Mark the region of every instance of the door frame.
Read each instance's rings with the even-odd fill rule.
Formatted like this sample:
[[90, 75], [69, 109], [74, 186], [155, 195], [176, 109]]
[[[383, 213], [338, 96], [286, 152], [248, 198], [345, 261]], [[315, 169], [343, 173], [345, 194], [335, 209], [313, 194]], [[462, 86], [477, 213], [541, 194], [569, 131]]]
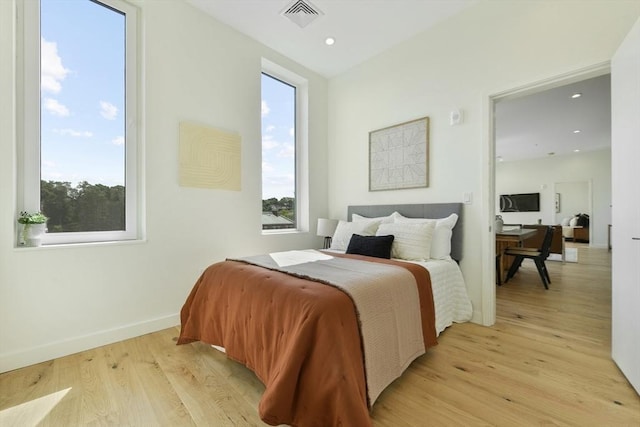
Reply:
[[528, 95], [610, 73], [611, 69], [610, 61], [604, 61], [596, 64], [539, 80], [504, 89], [487, 95], [485, 104], [486, 108], [485, 117], [487, 141], [483, 153], [483, 187], [488, 189], [486, 196], [483, 200], [484, 223], [487, 224], [488, 233], [482, 233], [484, 252], [483, 263], [484, 267], [482, 293], [482, 323], [487, 326], [494, 325], [496, 318], [496, 292], [495, 253], [495, 200], [496, 196], [495, 173], [496, 164], [495, 157], [495, 105], [498, 101], [510, 99]]

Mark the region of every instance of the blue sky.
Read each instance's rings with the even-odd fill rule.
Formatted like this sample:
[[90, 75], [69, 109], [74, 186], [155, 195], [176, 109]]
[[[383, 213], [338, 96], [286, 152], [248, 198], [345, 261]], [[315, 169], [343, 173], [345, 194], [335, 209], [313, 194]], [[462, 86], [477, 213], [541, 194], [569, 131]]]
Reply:
[[295, 88], [263, 74], [262, 79], [262, 165], [263, 199], [274, 197], [279, 199], [283, 197], [294, 197], [295, 181], [295, 146], [294, 142], [295, 112]]
[[[41, 176], [43, 180], [68, 181], [75, 185], [82, 180], [93, 184], [124, 185], [124, 142], [125, 138], [124, 59], [124, 15], [90, 1], [68, 0], [41, 0], [41, 7], [41, 107]], [[263, 198], [294, 197], [295, 177], [294, 124], [295, 120], [295, 89], [272, 78], [262, 75], [262, 166]]]
[[41, 0], [41, 178], [45, 180], [68, 181], [74, 185], [81, 181], [87, 181], [93, 184], [124, 185], [124, 136], [124, 15], [89, 1], [67, 0]]

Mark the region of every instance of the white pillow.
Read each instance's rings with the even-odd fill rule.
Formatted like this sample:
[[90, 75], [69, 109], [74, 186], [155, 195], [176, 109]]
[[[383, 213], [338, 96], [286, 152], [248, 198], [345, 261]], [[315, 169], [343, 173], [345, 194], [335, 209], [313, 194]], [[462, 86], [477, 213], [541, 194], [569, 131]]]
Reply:
[[350, 222], [340, 220], [334, 233], [331, 244], [330, 249], [337, 250], [346, 250], [353, 234], [357, 234], [365, 236], [374, 236], [380, 222], [379, 220], [372, 221]]
[[[436, 222], [430, 250], [430, 257], [434, 259], [450, 260], [452, 230], [456, 224], [458, 219], [458, 214], [453, 213], [445, 218], [435, 220]], [[398, 214], [395, 218], [396, 223], [422, 223], [431, 221], [435, 221], [433, 219], [413, 218], [407, 218]]]
[[569, 226], [570, 220], [570, 218], [566, 217], [562, 219], [561, 224], [563, 226]]
[[370, 217], [366, 217], [353, 213], [352, 216], [352, 222], [374, 221], [379, 221], [379, 225], [381, 223], [390, 223], [394, 222], [394, 217], [397, 215], [401, 215], [396, 212], [395, 212], [388, 216], [387, 216], [371, 218]]
[[574, 227], [578, 226], [577, 225], [578, 217], [572, 217], [569, 222], [569, 226]]
[[435, 228], [436, 220], [431, 220], [431, 222], [415, 223], [401, 223], [397, 222], [388, 224], [380, 224], [376, 233], [377, 236], [388, 235], [395, 235], [392, 247], [392, 258], [417, 261], [424, 261], [430, 259], [430, 252], [433, 233]]

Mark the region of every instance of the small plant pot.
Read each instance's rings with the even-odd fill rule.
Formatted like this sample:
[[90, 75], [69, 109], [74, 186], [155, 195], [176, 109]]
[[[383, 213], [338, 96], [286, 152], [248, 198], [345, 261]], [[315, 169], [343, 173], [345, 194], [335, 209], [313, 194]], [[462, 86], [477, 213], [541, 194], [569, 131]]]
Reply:
[[46, 231], [46, 223], [39, 224], [24, 224], [24, 239], [26, 246], [33, 247], [37, 247], [41, 246], [42, 236]]

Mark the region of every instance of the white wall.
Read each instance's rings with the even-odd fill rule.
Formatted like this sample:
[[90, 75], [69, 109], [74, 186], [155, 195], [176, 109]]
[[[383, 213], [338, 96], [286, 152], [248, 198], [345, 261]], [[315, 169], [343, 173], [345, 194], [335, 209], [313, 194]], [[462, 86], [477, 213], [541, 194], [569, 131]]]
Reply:
[[555, 219], [549, 223], [559, 224], [565, 219], [570, 219], [578, 213], [583, 213], [592, 215], [590, 201], [591, 197], [590, 182], [586, 181], [576, 181], [572, 182], [558, 182], [554, 183], [554, 191], [559, 197], [559, 210], [555, 214]]
[[[640, 2], [609, 1], [513, 2], [482, 2], [425, 32], [331, 80], [329, 84], [329, 211], [333, 218], [345, 218], [348, 204], [434, 202], [462, 201], [463, 192], [473, 192], [473, 203], [465, 207], [464, 256], [461, 265], [474, 307], [474, 320], [489, 324], [494, 320], [495, 292], [492, 280], [494, 245], [490, 227], [493, 222], [494, 206], [491, 169], [493, 150], [490, 144], [489, 97], [533, 82], [537, 82], [608, 61], [640, 13]], [[423, 116], [431, 117], [430, 148], [430, 187], [426, 189], [368, 192], [368, 132]], [[449, 127], [448, 113], [455, 107], [463, 108], [465, 119], [462, 125]]]
[[[610, 149], [576, 153], [569, 155], [527, 160], [495, 163], [496, 195], [503, 194], [540, 192], [541, 212], [500, 213], [505, 223], [535, 224], [540, 217], [543, 224], [555, 224], [561, 221], [563, 217], [556, 217], [555, 204], [556, 183], [581, 182], [590, 185], [592, 211], [585, 210], [573, 211], [573, 214], [589, 212], [590, 216], [590, 246], [607, 247], [608, 226], [611, 222], [611, 153]], [[500, 211], [496, 200], [496, 212]], [[561, 207], [564, 202], [561, 195]]]
[[[178, 313], [196, 279], [206, 266], [227, 257], [293, 248], [321, 247], [321, 239], [315, 235], [316, 218], [327, 214], [327, 81], [187, 5], [177, 1], [141, 1], [143, 75], [142, 79], [144, 146], [142, 166], [144, 186], [146, 241], [130, 244], [87, 245], [50, 248], [13, 248], [17, 207], [16, 202], [15, 124], [14, 1], [0, 1], [0, 169], [0, 372], [114, 341], [178, 324]], [[308, 79], [310, 99], [310, 191], [311, 233], [261, 236], [261, 142], [260, 77], [262, 56]], [[242, 192], [179, 188], [177, 178], [178, 122], [188, 120], [239, 132], [242, 138]]]

